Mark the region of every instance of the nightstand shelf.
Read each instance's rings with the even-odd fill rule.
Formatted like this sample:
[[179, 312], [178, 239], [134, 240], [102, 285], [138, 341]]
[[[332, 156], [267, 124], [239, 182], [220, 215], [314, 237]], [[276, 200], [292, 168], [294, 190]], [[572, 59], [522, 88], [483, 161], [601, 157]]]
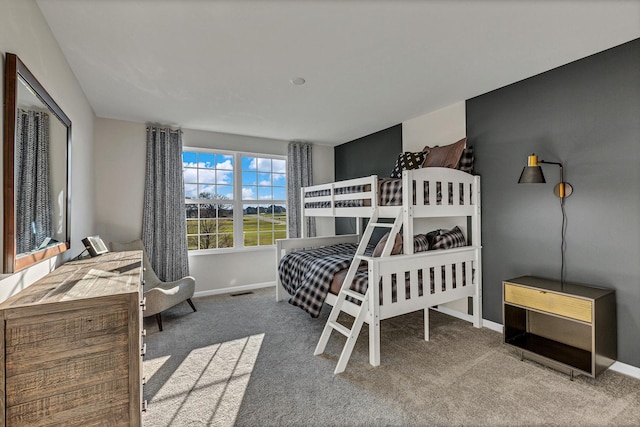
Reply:
[[504, 342], [518, 350], [522, 358], [526, 356], [531, 359], [568, 373], [572, 379], [575, 373], [596, 377], [616, 360], [616, 317], [615, 294], [613, 290], [583, 285], [565, 283], [528, 276], [503, 281], [503, 310]]

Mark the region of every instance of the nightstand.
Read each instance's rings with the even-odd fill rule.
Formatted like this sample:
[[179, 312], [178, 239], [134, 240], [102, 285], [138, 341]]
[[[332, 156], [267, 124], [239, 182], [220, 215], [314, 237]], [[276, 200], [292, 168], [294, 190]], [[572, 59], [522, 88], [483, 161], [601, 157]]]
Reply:
[[569, 374], [572, 380], [575, 374], [583, 374], [594, 378], [606, 369], [617, 359], [616, 303], [614, 290], [579, 284], [568, 283], [528, 276], [503, 281], [503, 316], [504, 342], [518, 350], [522, 359], [526, 357]]

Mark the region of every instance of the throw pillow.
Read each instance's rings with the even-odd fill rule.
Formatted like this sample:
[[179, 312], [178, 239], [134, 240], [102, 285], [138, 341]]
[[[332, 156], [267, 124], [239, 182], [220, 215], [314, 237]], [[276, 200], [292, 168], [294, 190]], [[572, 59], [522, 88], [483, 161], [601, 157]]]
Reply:
[[414, 253], [418, 253], [421, 252], [426, 251], [429, 249], [429, 245], [427, 235], [423, 234], [419, 234], [414, 236], [413, 242], [414, 246]]
[[458, 226], [455, 226], [452, 230], [448, 231], [443, 230], [433, 238], [431, 249], [433, 250], [442, 249], [449, 249], [457, 247], [466, 246], [466, 243], [464, 235]]
[[457, 169], [467, 173], [473, 174], [474, 158], [473, 147], [469, 146], [464, 149], [458, 164]]
[[[403, 242], [402, 235], [398, 232], [396, 235], [394, 244], [390, 255], [394, 255], [402, 253]], [[374, 250], [373, 255], [375, 257], [381, 256], [382, 252], [390, 234], [388, 231], [378, 242]]]
[[403, 170], [408, 170], [417, 169], [421, 167], [425, 160], [425, 155], [427, 157], [428, 151], [424, 152], [408, 152], [400, 153], [395, 164], [395, 166], [390, 175], [391, 178], [401, 178]]
[[455, 143], [441, 147], [425, 147], [424, 150], [429, 152], [422, 166], [425, 167], [441, 167], [456, 168], [460, 159], [466, 143], [466, 138], [464, 138]]

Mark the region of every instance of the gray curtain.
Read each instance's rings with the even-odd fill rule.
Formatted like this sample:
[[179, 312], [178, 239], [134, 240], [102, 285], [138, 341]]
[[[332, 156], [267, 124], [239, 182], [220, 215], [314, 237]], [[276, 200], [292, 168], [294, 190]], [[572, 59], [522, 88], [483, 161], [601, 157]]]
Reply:
[[[296, 142], [290, 142], [288, 146], [287, 175], [287, 199], [288, 225], [289, 237], [294, 238], [301, 237], [301, 211], [300, 188], [313, 185], [312, 162], [312, 147], [310, 143]], [[315, 218], [307, 218], [307, 237], [313, 237], [316, 235]]]
[[186, 229], [185, 203], [182, 166], [182, 131], [165, 128], [149, 127], [147, 131], [147, 147], [142, 240], [153, 268], [159, 278], [164, 281], [176, 280], [189, 275]]
[[45, 238], [53, 236], [52, 210], [49, 171], [49, 117], [48, 113], [18, 109], [16, 128], [15, 162], [16, 211], [16, 253], [24, 253], [37, 248]]

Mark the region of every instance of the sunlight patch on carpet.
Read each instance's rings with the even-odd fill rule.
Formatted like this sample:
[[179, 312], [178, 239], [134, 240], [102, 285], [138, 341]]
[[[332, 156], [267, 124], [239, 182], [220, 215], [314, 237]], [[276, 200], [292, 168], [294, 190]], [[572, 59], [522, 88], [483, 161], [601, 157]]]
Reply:
[[[195, 349], [186, 357], [153, 399], [154, 404], [162, 403], [158, 407], [172, 414], [170, 426], [174, 423], [194, 422], [218, 426], [233, 426], [241, 404], [265, 334], [261, 334]], [[172, 385], [180, 384], [179, 389]]]

